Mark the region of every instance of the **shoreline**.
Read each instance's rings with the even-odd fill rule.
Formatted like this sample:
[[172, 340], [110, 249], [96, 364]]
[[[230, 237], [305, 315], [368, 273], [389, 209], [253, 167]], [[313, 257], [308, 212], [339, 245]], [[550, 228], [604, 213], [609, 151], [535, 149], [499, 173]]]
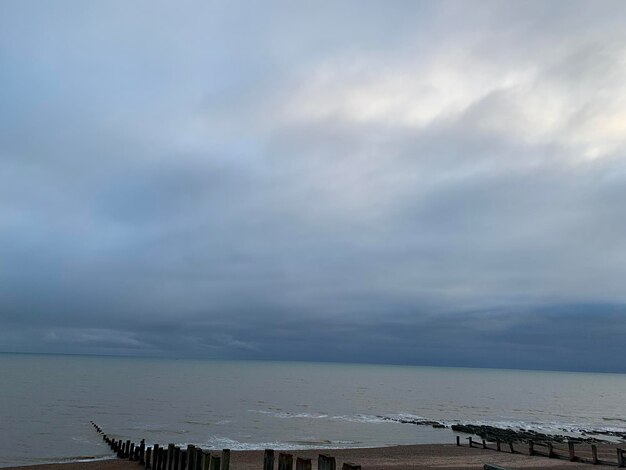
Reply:
[[[538, 456], [531, 456], [521, 448], [520, 453], [498, 452], [492, 449], [472, 448], [466, 445], [458, 446], [454, 444], [417, 444], [399, 446], [364, 448], [318, 449], [286, 451], [295, 457], [312, 458], [313, 468], [317, 469], [317, 457], [319, 453], [329, 454], [336, 458], [338, 470], [346, 462], [352, 462], [362, 466], [363, 470], [402, 470], [431, 468], [457, 470], [482, 469], [485, 463], [496, 464], [508, 469], [547, 468], [554, 470], [563, 470], [577, 468], [588, 468], [588, 464]], [[5, 470], [19, 469], [24, 470], [136, 470], [144, 468], [136, 462], [117, 458], [80, 461], [6, 467], [1, 467]], [[232, 451], [230, 469], [235, 470], [261, 470], [263, 466], [263, 451], [256, 450]], [[603, 445], [598, 448], [602, 457], [615, 459], [615, 446]], [[565, 448], [561, 447], [557, 451], [567, 456]]]

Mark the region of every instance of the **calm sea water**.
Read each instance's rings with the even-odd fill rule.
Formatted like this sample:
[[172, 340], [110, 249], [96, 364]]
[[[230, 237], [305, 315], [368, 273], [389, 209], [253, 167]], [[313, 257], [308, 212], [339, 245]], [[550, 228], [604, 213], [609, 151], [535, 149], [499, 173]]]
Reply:
[[400, 444], [454, 442], [451, 430], [389, 422], [380, 417], [421, 417], [449, 423], [468, 422], [540, 429], [544, 431], [568, 429], [573, 434], [580, 428], [626, 430], [626, 375], [339, 364], [175, 360], [128, 358], [0, 354], [0, 466], [113, 456], [89, 424], [92, 419], [109, 434], [138, 441], [200, 445], [209, 448], [244, 449], [326, 447], [358, 447]]

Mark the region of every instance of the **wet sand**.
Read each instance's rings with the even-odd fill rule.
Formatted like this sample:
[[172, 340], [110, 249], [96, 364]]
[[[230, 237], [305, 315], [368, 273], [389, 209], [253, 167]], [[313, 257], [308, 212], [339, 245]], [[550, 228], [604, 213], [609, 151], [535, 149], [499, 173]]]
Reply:
[[[391, 469], [395, 470], [422, 469], [481, 469], [485, 463], [495, 464], [509, 469], [548, 468], [553, 470], [581, 468], [590, 468], [590, 464], [575, 463], [557, 459], [549, 459], [544, 457], [493, 451], [445, 444], [420, 445], [385, 447], [381, 448], [290, 451], [294, 456], [294, 464], [296, 457], [311, 458], [315, 470], [319, 452], [333, 455], [337, 461], [337, 469], [340, 470], [344, 462], [353, 462], [362, 466], [363, 470], [376, 470]], [[81, 463], [52, 464], [23, 467], [15, 467], [24, 470], [136, 470], [140, 468], [139, 463], [116, 459], [112, 460]], [[263, 451], [232, 451], [230, 469], [237, 470], [263, 470]], [[276, 461], [278, 457], [278, 451], [276, 451]]]

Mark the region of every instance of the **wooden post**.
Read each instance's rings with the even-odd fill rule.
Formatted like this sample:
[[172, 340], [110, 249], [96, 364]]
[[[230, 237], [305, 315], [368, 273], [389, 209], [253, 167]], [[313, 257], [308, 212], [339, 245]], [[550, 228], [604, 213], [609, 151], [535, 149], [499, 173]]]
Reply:
[[312, 463], [311, 459], [306, 459], [299, 457], [296, 460], [296, 470], [312, 470]]
[[529, 455], [532, 456], [534, 455], [534, 442], [531, 440], [528, 441], [529, 451]]
[[354, 464], [354, 463], [347, 462], [343, 464], [342, 470], [361, 470], [361, 466], [359, 465]]
[[145, 469], [147, 470], [151, 470], [151, 462], [152, 448], [150, 447], [148, 447], [146, 451], [145, 458]]
[[181, 470], [185, 470], [187, 463], [187, 451], [183, 449], [181, 449], [180, 454], [180, 462], [179, 469]]
[[486, 449], [486, 443], [485, 439], [482, 439], [482, 448], [485, 449]]
[[279, 453], [278, 466], [278, 470], [293, 470], [293, 454]]
[[471, 435], [468, 439], [470, 449], [473, 445], [473, 441]]
[[196, 446], [195, 451], [195, 470], [202, 470], [203, 461], [204, 453], [202, 449]]
[[457, 435], [456, 438], [456, 445], [458, 446], [462, 445], [460, 443], [460, 436]]
[[209, 470], [210, 465], [211, 453], [208, 451], [203, 451], [203, 470]]
[[187, 468], [184, 470], [195, 470], [195, 447], [192, 445], [188, 445], [187, 448]]
[[572, 441], [568, 441], [569, 459], [570, 461], [574, 461], [576, 460], [575, 453], [574, 442]]
[[318, 459], [318, 470], [336, 470], [336, 462], [335, 458], [327, 454], [319, 454]]
[[126, 443], [124, 455], [124, 458], [128, 458], [130, 455], [130, 447], [131, 441], [129, 440], [127, 440]]
[[554, 456], [553, 448], [553, 444], [550, 442], [547, 444], [548, 448], [548, 454], [549, 458], [553, 458]]
[[271, 449], [265, 449], [264, 456], [264, 461], [263, 470], [273, 470], [274, 464], [274, 451]]
[[230, 458], [230, 449], [223, 449], [222, 452], [221, 470], [229, 470]]
[[153, 470], [157, 470], [157, 465], [158, 451], [159, 447], [158, 444], [154, 444], [152, 450], [152, 458], [151, 465]]
[[164, 448], [160, 447], [159, 450], [158, 455], [157, 470], [164, 470], [165, 465], [166, 451]]
[[501, 450], [501, 442], [499, 438], [496, 438], [496, 449], [499, 453]]
[[515, 453], [514, 446], [513, 448], [513, 443], [514, 442], [510, 441], [508, 443], [509, 445], [510, 451], [513, 455]]
[[140, 465], [144, 465], [145, 463], [145, 441], [143, 438], [140, 442], [139, 453], [139, 463]]
[[617, 448], [616, 450], [617, 454], [617, 466], [620, 467], [624, 467], [624, 460], [623, 451], [621, 448]]
[[591, 445], [592, 457], [592, 462], [595, 466], [596, 465], [599, 463], [597, 453], [597, 446], [594, 444]]
[[134, 459], [135, 455], [135, 445], [133, 441], [130, 446], [129, 459], [132, 461], [136, 459]]
[[167, 470], [173, 470], [173, 465], [174, 449], [174, 445], [175, 444], [172, 443], [168, 444], [167, 459]]
[[180, 461], [180, 448], [176, 445], [173, 450], [173, 470], [178, 470], [180, 469], [179, 465]]
[[159, 456], [161, 449], [158, 445], [153, 446], [152, 463], [152, 469], [155, 470], [159, 470]]
[[220, 457], [212, 455], [211, 458], [210, 466], [210, 470], [220, 470]]

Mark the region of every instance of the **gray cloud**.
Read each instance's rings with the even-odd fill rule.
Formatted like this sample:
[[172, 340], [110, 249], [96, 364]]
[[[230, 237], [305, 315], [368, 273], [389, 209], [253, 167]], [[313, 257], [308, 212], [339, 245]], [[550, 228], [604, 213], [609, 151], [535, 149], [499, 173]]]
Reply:
[[624, 370], [617, 358], [624, 352], [615, 339], [624, 319], [626, 264], [626, 178], [625, 7], [620, 1], [530, 3], [470, 2], [346, 3], [296, 7], [291, 3], [207, 5], [190, 1], [175, 9], [166, 3], [41, 4], [8, 1], [0, 6], [0, 350], [280, 359], [355, 361], [505, 367]]

